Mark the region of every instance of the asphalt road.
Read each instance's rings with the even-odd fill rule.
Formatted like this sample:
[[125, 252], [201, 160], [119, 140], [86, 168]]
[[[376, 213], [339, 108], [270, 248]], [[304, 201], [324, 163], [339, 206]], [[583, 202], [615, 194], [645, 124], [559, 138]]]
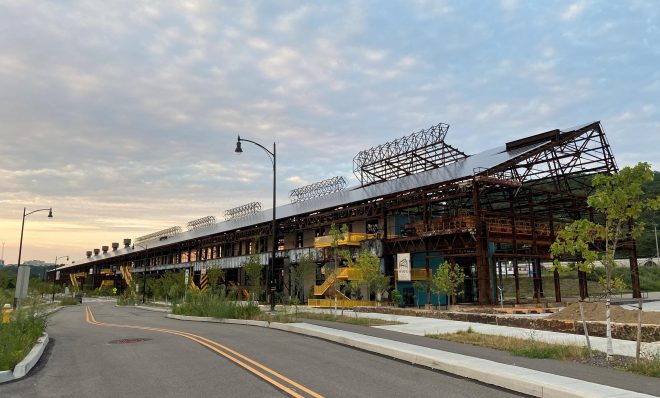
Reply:
[[[321, 340], [280, 331], [248, 326], [178, 321], [166, 318], [164, 314], [128, 308], [118, 308], [109, 303], [94, 303], [89, 305], [64, 308], [52, 316], [48, 326], [51, 342], [39, 364], [22, 380], [0, 385], [0, 397], [209, 397], [260, 397], [297, 396], [286, 392], [281, 385], [302, 396], [349, 397], [398, 397], [419, 396], [442, 397], [515, 397], [520, 395], [477, 383], [455, 376], [433, 371]], [[111, 326], [107, 324], [124, 325], [165, 329], [169, 332]], [[93, 319], [86, 315], [86, 306], [93, 310]], [[279, 379], [267, 370], [276, 371], [284, 377]], [[281, 380], [297, 382], [297, 387]]]

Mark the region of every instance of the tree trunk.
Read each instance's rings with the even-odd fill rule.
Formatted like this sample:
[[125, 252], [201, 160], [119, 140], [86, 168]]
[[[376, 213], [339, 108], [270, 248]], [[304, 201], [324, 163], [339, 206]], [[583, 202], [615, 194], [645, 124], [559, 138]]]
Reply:
[[636, 350], [636, 360], [638, 364], [640, 359], [641, 337], [642, 314], [642, 307], [643, 301], [642, 297], [638, 297], [638, 320], [637, 329]]
[[562, 302], [561, 297], [561, 289], [559, 273], [557, 269], [555, 268], [553, 275], [555, 291], [555, 301], [558, 303]]
[[580, 317], [582, 323], [583, 329], [587, 344], [588, 350], [589, 355], [592, 360], [593, 356], [590, 341], [586, 322], [584, 316], [583, 303], [582, 299], [577, 302], [579, 303]]

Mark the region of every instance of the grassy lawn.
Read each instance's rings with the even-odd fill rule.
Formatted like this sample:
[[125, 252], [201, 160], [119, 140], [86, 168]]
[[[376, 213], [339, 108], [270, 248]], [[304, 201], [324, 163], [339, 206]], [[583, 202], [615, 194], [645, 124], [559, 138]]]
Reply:
[[[589, 363], [602, 366], [609, 366], [604, 360], [605, 354], [594, 350], [594, 360], [590, 359], [587, 347], [567, 344], [552, 344], [534, 340], [533, 335], [528, 339], [483, 334], [475, 332], [469, 327], [468, 330], [445, 334], [430, 334], [426, 336], [431, 338], [496, 349], [509, 352], [514, 355], [528, 358], [566, 360]], [[660, 377], [660, 358], [643, 358], [636, 364], [634, 358], [626, 357], [616, 357], [612, 365], [617, 368], [639, 374], [654, 377]]]
[[[660, 291], [660, 267], [639, 267], [640, 284], [641, 290], [648, 292], [656, 291]], [[577, 275], [575, 271], [568, 271], [564, 272], [560, 272], [560, 286], [562, 299], [579, 297], [579, 291]], [[599, 276], [603, 276], [605, 271], [601, 267], [592, 271], [588, 276], [587, 282], [589, 296], [594, 297], [604, 294], [604, 290], [597, 281]], [[534, 299], [533, 278], [521, 273], [519, 277], [519, 286], [521, 299]], [[545, 271], [542, 275], [544, 298], [548, 300], [554, 300], [555, 296], [554, 291], [554, 281], [553, 274]], [[512, 274], [506, 275], [503, 274], [502, 280], [502, 284], [504, 292], [504, 298], [508, 300], [515, 299], [515, 280]], [[628, 267], [618, 267], [613, 271], [613, 275], [622, 278], [626, 284], [629, 292], [631, 287], [630, 273]], [[499, 275], [497, 278], [499, 284]]]
[[[560, 278], [560, 286], [562, 299], [572, 297], [579, 297], [578, 278]], [[519, 278], [519, 289], [521, 299], [534, 299], [533, 278], [521, 275]], [[554, 280], [552, 275], [544, 274], [542, 276], [544, 296], [545, 299], [554, 300], [555, 296], [554, 285]], [[507, 277], [503, 275], [502, 282], [504, 293], [504, 299], [515, 299], [515, 280], [511, 274]], [[588, 280], [588, 292], [590, 296], [595, 296], [602, 293], [603, 289], [597, 282]]]
[[297, 315], [297, 318], [329, 321], [365, 326], [375, 326], [392, 325], [403, 324], [403, 322], [385, 320], [344, 315], [338, 315], [326, 313], [320, 313], [304, 312]]

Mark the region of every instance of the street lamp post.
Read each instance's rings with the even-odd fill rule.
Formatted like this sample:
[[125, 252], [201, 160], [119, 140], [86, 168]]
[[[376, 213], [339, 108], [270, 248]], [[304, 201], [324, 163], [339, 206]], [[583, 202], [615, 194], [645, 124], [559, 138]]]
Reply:
[[57, 267], [58, 269], [57, 263], [58, 259], [62, 258], [66, 258], [66, 261], [69, 261], [69, 256], [56, 256], [55, 261], [55, 269], [52, 271], [54, 272], [53, 277], [52, 296], [52, 298], [51, 302], [54, 302], [55, 292], [55, 279], [57, 275]]
[[274, 311], [275, 307], [275, 300], [274, 293], [275, 289], [274, 272], [274, 268], [277, 246], [276, 213], [276, 144], [274, 141], [272, 152], [260, 144], [256, 142], [247, 139], [243, 139], [238, 135], [235, 152], [239, 154], [243, 152], [241, 146], [241, 142], [243, 141], [252, 143], [264, 150], [268, 154], [273, 166], [273, 177], [272, 222], [272, 233], [273, 237], [272, 248], [272, 253], [270, 265], [270, 269], [268, 271], [268, 289], [270, 296], [270, 303], [271, 311]]
[[[17, 267], [17, 271], [20, 269], [21, 264], [22, 246], [24, 230], [24, 226], [26, 217], [34, 213], [41, 211], [49, 211], [48, 218], [53, 218], [52, 208], [47, 208], [39, 209], [26, 213], [26, 209], [24, 206], [20, 239], [18, 260]], [[18, 290], [18, 277], [19, 273], [17, 272], [17, 276], [16, 293], [14, 299], [14, 308], [16, 308], [18, 303], [18, 296], [17, 298]]]

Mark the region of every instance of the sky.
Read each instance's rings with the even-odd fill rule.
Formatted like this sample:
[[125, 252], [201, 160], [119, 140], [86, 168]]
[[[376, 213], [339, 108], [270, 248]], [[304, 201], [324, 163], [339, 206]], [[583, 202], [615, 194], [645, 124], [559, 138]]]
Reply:
[[237, 134], [270, 148], [277, 142], [278, 205], [288, 203], [289, 190], [334, 176], [342, 176], [355, 186], [351, 160], [360, 151], [443, 122], [451, 126], [445, 141], [470, 155], [531, 134], [601, 120], [619, 167], [645, 161], [660, 169], [660, 4], [656, 1], [412, 1], [154, 1], [0, 0], [0, 235], [6, 263], [17, 263], [23, 209], [53, 208], [54, 219], [39, 211], [26, 218], [22, 260], [54, 261], [58, 255], [80, 260], [86, 251], [211, 215], [222, 221], [225, 210], [256, 200], [271, 208], [272, 167], [264, 151], [245, 142], [242, 156], [234, 153]]

